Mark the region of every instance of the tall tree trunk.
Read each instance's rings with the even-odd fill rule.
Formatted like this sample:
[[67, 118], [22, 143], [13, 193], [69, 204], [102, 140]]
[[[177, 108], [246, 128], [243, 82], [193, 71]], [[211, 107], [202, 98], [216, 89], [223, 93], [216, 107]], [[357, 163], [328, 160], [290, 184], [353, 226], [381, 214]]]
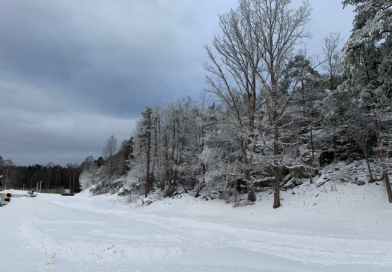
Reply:
[[[206, 170], [206, 166], [203, 161], [199, 164], [201, 164], [202, 178], [202, 183], [205, 183]], [[201, 140], [201, 154], [204, 150], [204, 140]], [[201, 137], [204, 137], [204, 127], [202, 124], [201, 133]]]
[[[150, 179], [149, 175], [150, 171], [150, 153], [151, 145], [150, 147], [151, 141], [151, 133], [150, 128], [151, 130], [151, 123], [149, 119], [148, 125], [148, 129], [147, 150], [147, 163], [146, 180], [145, 193], [145, 197], [147, 197], [150, 190]], [[150, 118], [150, 116], [148, 117]]]
[[336, 118], [334, 118], [333, 121], [333, 141], [334, 157], [334, 161], [336, 164], [338, 160], [337, 153], [337, 144], [336, 127]]
[[175, 165], [175, 161], [176, 139], [176, 126], [174, 121], [173, 124], [173, 140], [172, 147], [171, 162], [170, 179], [170, 187], [174, 185], [175, 185], [175, 169], [174, 171]]
[[168, 145], [168, 138], [166, 130], [166, 128], [165, 127], [164, 134], [164, 149], [165, 155], [164, 153], [165, 159], [165, 176], [167, 183], [167, 184], [170, 188], [171, 184], [170, 177], [169, 162]]
[[152, 172], [154, 173], [158, 163], [158, 136], [159, 124], [159, 120], [157, 117], [154, 122], [154, 156], [152, 168]]
[[392, 194], [391, 187], [389, 179], [388, 171], [387, 166], [385, 161], [385, 157], [382, 148], [382, 144], [378, 122], [376, 114], [373, 111], [372, 115], [376, 133], [377, 141], [379, 152], [379, 156], [382, 164], [384, 181], [385, 182], [386, 190], [388, 197], [389, 203], [392, 203]]
[[[333, 139], [334, 157], [334, 161], [336, 164], [338, 160], [337, 155], [337, 138], [336, 131], [337, 121], [335, 117], [333, 120], [333, 134], [334, 132]], [[333, 88], [333, 81], [334, 77], [331, 71], [330, 73], [330, 89], [332, 92]], [[332, 65], [329, 66], [332, 67]]]
[[108, 177], [110, 177], [111, 163], [111, 155], [109, 158], [109, 164], [108, 173]]
[[245, 172], [245, 176], [247, 187], [248, 196], [248, 200], [253, 202], [256, 201], [256, 197], [254, 191], [253, 185], [251, 180], [250, 171], [249, 167], [250, 167], [248, 158], [245, 145], [245, 140], [243, 139], [242, 138], [240, 143], [241, 145], [241, 149], [243, 154], [244, 162], [246, 166]]
[[310, 132], [310, 143], [311, 153], [312, 163], [315, 159], [314, 156], [314, 152], [313, 137], [313, 128], [311, 123]]
[[369, 162], [368, 157], [369, 156], [365, 155], [365, 159], [367, 164], [368, 169], [370, 178], [370, 182], [373, 182], [374, 181], [371, 169]]
[[311, 112], [312, 110], [310, 125], [310, 142], [312, 154], [312, 160], [314, 163], [315, 159], [314, 156], [314, 152], [313, 135], [313, 116], [314, 118], [313, 113], [313, 103], [311, 103]]
[[275, 209], [280, 207], [280, 179], [278, 155], [279, 155], [279, 148], [278, 119], [277, 111], [278, 105], [278, 97], [277, 99], [278, 92], [277, 88], [278, 88], [277, 80], [276, 80], [274, 75], [271, 75], [271, 85], [273, 90], [272, 97], [273, 101], [272, 118], [273, 123], [272, 123], [274, 130], [274, 146], [273, 144], [274, 157], [273, 164], [274, 162], [273, 169], [275, 182], [274, 187], [274, 201], [273, 208]]
[[278, 126], [276, 118], [276, 114], [275, 112], [274, 131], [274, 163], [273, 170], [275, 179], [274, 190], [274, 201], [273, 208], [279, 208], [281, 204], [280, 203], [280, 175], [278, 165], [278, 156], [279, 152], [278, 139]]

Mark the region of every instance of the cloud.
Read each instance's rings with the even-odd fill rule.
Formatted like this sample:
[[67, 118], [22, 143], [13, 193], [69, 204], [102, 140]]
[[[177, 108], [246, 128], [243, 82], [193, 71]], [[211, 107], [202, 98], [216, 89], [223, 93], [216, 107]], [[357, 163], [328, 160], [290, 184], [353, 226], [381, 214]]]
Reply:
[[[134, 117], [144, 109], [139, 100], [145, 100], [148, 106], [170, 101], [180, 93], [196, 93], [201, 90], [200, 83], [194, 89], [195, 76], [203, 83], [201, 65], [196, 74], [190, 70], [197, 61], [192, 55], [200, 56], [200, 52], [204, 53], [202, 45], [212, 39], [200, 39], [209, 26], [202, 23], [201, 8], [195, 1], [153, 1], [149, 0], [121, 1], [57, 1], [50, 4], [46, 1], [25, 1], [3, 0], [0, 5], [0, 34], [0, 68], [24, 78], [32, 78], [39, 82], [48, 82], [59, 85], [69, 94], [96, 105], [103, 111]], [[201, 1], [206, 9], [211, 6], [205, 1]]]
[[[0, 156], [12, 159], [18, 164], [45, 164], [50, 161], [63, 164], [72, 161], [82, 162], [89, 155], [99, 156], [107, 138], [113, 133], [120, 141], [129, 137], [140, 114], [147, 106], [162, 105], [188, 95], [196, 96], [206, 87], [203, 66], [207, 59], [203, 45], [212, 43], [213, 35], [219, 33], [218, 16], [237, 6], [237, 0], [199, 0], [195, 1], [173, 0], [83, 0], [52, 1], [40, 0], [1, 0], [0, 8]], [[347, 33], [352, 25], [348, 10], [342, 11], [340, 1], [319, 0], [312, 2], [314, 10], [309, 29], [315, 36], [308, 46], [312, 53], [321, 53], [321, 39], [330, 32], [342, 31]], [[294, 0], [293, 4], [298, 5], [300, 1]]]
[[55, 92], [55, 87], [46, 86], [47, 89], [25, 82], [17, 84], [13, 81], [9, 82], [3, 79], [0, 83], [1, 89], [7, 92], [6, 99], [2, 99], [3, 104], [0, 110], [0, 125], [2, 133], [0, 133], [1, 152], [3, 157], [13, 159], [16, 164], [23, 165], [39, 163], [44, 165], [50, 161], [64, 165], [69, 162], [75, 161], [79, 162], [91, 154], [96, 158], [100, 155], [106, 140], [112, 133], [121, 141], [129, 138], [137, 120], [136, 118], [122, 118], [118, 116], [104, 114], [83, 108], [83, 104], [75, 102], [72, 98], [60, 92]]

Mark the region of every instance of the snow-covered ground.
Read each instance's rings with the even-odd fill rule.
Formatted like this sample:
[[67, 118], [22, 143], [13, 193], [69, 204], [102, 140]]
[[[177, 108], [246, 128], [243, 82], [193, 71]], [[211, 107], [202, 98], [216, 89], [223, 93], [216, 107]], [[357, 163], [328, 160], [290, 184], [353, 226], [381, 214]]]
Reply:
[[206, 200], [185, 195], [177, 198], [167, 198], [142, 207], [126, 204], [120, 198], [113, 195], [103, 196], [93, 196], [85, 192], [68, 198], [60, 195], [41, 194], [34, 198], [14, 198], [11, 203], [0, 209], [0, 268], [12, 271], [147, 271], [282, 271], [343, 271], [347, 272], [378, 271], [392, 271], [392, 204], [388, 204], [382, 183], [359, 186], [347, 183], [329, 183], [319, 187], [313, 184], [307, 184], [282, 193], [282, 208], [272, 210], [272, 194], [268, 192], [259, 193], [257, 204], [235, 208], [221, 200]]

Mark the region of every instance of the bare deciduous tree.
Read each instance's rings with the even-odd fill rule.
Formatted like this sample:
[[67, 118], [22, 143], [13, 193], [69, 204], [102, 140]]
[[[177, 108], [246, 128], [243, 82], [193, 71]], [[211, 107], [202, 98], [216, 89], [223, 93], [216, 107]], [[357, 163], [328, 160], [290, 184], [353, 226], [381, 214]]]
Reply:
[[[270, 127], [273, 137], [273, 161], [267, 161], [272, 165], [275, 177], [274, 194], [274, 208], [280, 207], [280, 176], [279, 169], [282, 165], [282, 161], [281, 144], [279, 140], [279, 132], [281, 128], [280, 121], [284, 114], [293, 93], [293, 91], [285, 93], [280, 90], [280, 85], [284, 72], [285, 65], [293, 52], [295, 46], [305, 38], [309, 38], [310, 34], [305, 31], [304, 26], [310, 19], [311, 8], [309, 2], [305, 1], [296, 11], [289, 8], [290, 1], [286, 0], [266, 0], [258, 1], [254, 0], [255, 4], [255, 15], [249, 18], [249, 22], [256, 22], [255, 32], [257, 35], [257, 42], [265, 53], [261, 55], [264, 64], [263, 69], [259, 69], [257, 74], [263, 84], [264, 89], [266, 90], [265, 105], [267, 111]], [[298, 82], [292, 84], [292, 91]]]
[[146, 171], [146, 180], [145, 193], [145, 197], [147, 197], [150, 190], [150, 174], [151, 150], [151, 130], [152, 122], [151, 118], [152, 112], [153, 112], [151, 108], [147, 108], [147, 110], [141, 114], [143, 114], [143, 115], [146, 128], [145, 129], [147, 141], [147, 155], [146, 157], [147, 161], [146, 166], [147, 164]]
[[251, 158], [249, 154], [249, 142], [257, 142], [255, 135], [255, 123], [261, 121], [266, 113], [268, 117], [270, 134], [274, 135], [272, 148], [265, 139], [260, 141], [270, 148], [273, 153], [272, 160], [265, 160], [274, 168], [275, 182], [275, 189], [274, 208], [278, 208], [280, 204], [280, 180], [279, 167], [281, 166], [279, 137], [280, 121], [283, 116], [290, 98], [290, 92], [282, 93], [280, 87], [280, 83], [284, 74], [284, 68], [294, 48], [302, 39], [310, 36], [304, 29], [305, 24], [309, 21], [310, 11], [310, 4], [306, 0], [297, 10], [289, 9], [290, 0], [241, 0], [238, 9], [220, 17], [220, 26], [224, 35], [215, 37], [213, 43], [215, 49], [221, 57], [221, 63], [213, 54], [209, 47], [205, 47], [213, 65], [205, 65], [205, 69], [217, 77], [216, 81], [207, 76], [207, 80], [211, 87], [209, 91], [218, 96], [231, 110], [236, 119], [236, 123], [230, 122], [236, 130], [241, 147], [245, 171], [245, 177], [248, 189], [248, 200], [255, 200], [250, 173]]
[[[339, 68], [339, 59], [341, 54], [341, 50], [339, 48], [339, 43], [341, 42], [341, 38], [340, 33], [329, 33], [329, 35], [325, 37], [322, 41], [324, 46], [322, 47], [325, 60], [322, 66], [327, 73], [329, 83], [328, 86], [329, 90], [332, 91], [336, 89], [338, 84]], [[337, 126], [338, 110], [335, 110], [334, 113], [329, 115], [331, 118], [333, 130], [333, 141], [334, 157], [334, 161], [337, 162]]]
[[105, 146], [103, 150], [103, 156], [106, 161], [107, 159], [108, 167], [108, 175], [110, 175], [111, 168], [113, 157], [117, 151], [118, 149], [117, 139], [116, 139], [114, 135], [112, 135], [107, 141]]

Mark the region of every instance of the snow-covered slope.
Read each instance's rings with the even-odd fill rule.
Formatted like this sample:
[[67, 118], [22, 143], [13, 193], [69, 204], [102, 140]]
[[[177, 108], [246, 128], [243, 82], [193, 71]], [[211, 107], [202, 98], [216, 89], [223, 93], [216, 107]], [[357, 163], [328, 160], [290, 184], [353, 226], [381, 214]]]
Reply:
[[148, 206], [140, 207], [125, 204], [116, 196], [92, 196], [87, 193], [78, 194], [74, 197], [41, 194], [36, 198], [16, 198], [7, 206], [0, 208], [1, 227], [0, 238], [2, 245], [0, 267], [16, 271], [213, 271], [392, 271], [392, 241], [390, 227], [392, 223], [392, 205], [388, 204], [382, 185], [372, 184], [361, 186], [344, 183], [328, 184], [318, 187], [314, 184], [306, 184], [282, 193], [282, 208], [272, 210], [272, 194], [268, 192], [260, 193], [256, 205], [234, 207], [220, 200], [208, 201], [184, 195], [155, 202]]

